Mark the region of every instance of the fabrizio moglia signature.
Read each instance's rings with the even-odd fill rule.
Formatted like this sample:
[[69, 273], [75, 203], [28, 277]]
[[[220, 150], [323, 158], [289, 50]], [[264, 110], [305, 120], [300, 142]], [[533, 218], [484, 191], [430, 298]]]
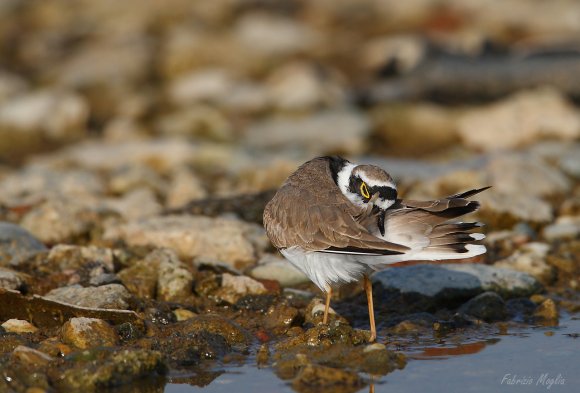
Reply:
[[566, 379], [560, 373], [555, 376], [551, 375], [548, 373], [543, 373], [536, 377], [532, 376], [521, 376], [517, 374], [506, 373], [501, 380], [500, 384], [504, 385], [535, 386], [544, 386], [547, 390], [551, 389], [555, 385], [565, 385]]

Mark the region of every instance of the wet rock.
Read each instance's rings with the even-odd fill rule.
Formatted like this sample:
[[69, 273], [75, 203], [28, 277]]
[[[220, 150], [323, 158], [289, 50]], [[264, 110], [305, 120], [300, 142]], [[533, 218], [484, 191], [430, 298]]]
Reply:
[[0, 201], [9, 206], [32, 205], [55, 196], [65, 196], [93, 200], [95, 196], [102, 195], [105, 190], [104, 183], [96, 173], [78, 169], [51, 168], [40, 165], [32, 165], [8, 175], [0, 181]]
[[335, 391], [346, 392], [350, 391], [354, 392], [366, 385], [363, 379], [357, 373], [352, 371], [318, 365], [307, 365], [300, 371], [292, 383], [292, 387], [297, 391], [302, 393], [307, 392], [326, 392]]
[[539, 198], [534, 196], [521, 193], [486, 192], [477, 197], [482, 205], [478, 214], [491, 226], [497, 229], [501, 229], [510, 228], [517, 223], [523, 221], [535, 226], [542, 225], [552, 221], [553, 217], [552, 208], [550, 204]]
[[0, 222], [0, 266], [18, 266], [20, 263], [34, 255], [47, 250], [43, 243], [22, 227], [11, 223], [4, 222]]
[[499, 192], [512, 195], [521, 194], [540, 197], [545, 196], [560, 195], [568, 193], [571, 187], [570, 181], [559, 171], [549, 166], [536, 157], [530, 155], [514, 154], [512, 153], [508, 155], [493, 156], [486, 167], [487, 181], [493, 185], [492, 193]]
[[311, 347], [315, 347], [328, 349], [334, 345], [339, 344], [350, 346], [354, 346], [368, 342], [371, 333], [365, 331], [355, 330], [349, 325], [341, 323], [333, 323], [325, 325], [320, 324], [303, 332], [298, 335], [288, 338], [276, 344], [275, 349], [281, 353], [286, 351], [295, 350]]
[[549, 225], [544, 228], [542, 233], [544, 238], [548, 241], [553, 242], [557, 240], [564, 240], [577, 238], [580, 234], [580, 217], [559, 217], [554, 223]]
[[[323, 300], [315, 296], [310, 302], [306, 308], [304, 315], [306, 323], [310, 323], [316, 326], [322, 323], [325, 308], [325, 304]], [[329, 309], [329, 323], [340, 324], [348, 324], [345, 318], [336, 313], [336, 312], [331, 306]]]
[[[23, 95], [4, 103], [0, 109], [0, 152], [6, 154], [21, 151], [42, 148], [41, 141], [61, 142], [77, 139], [84, 134], [88, 115], [88, 106], [84, 99], [76, 94], [45, 90]], [[33, 143], [39, 144], [35, 147]]]
[[178, 252], [178, 256], [187, 258], [198, 257], [215, 259], [230, 263], [237, 267], [243, 267], [255, 262], [256, 245], [250, 239], [260, 232], [264, 237], [262, 228], [238, 220], [222, 218], [212, 218], [201, 216], [173, 216], [155, 217], [134, 221], [124, 225], [110, 225], [105, 232], [105, 238], [113, 240], [120, 239], [133, 246], [151, 246], [171, 248]]
[[250, 338], [249, 333], [233, 322], [219, 315], [200, 315], [179, 323], [176, 327], [183, 333], [193, 333], [201, 331], [205, 331], [209, 333], [218, 335], [222, 337], [226, 340], [227, 344], [233, 347], [240, 347], [244, 348], [250, 343]]
[[546, 258], [550, 249], [550, 245], [538, 242], [532, 242], [522, 246], [510, 256], [504, 259], [495, 262], [494, 266], [501, 268], [506, 268], [511, 269], [532, 275], [541, 282], [545, 284], [549, 284], [554, 280], [555, 276], [553, 269], [550, 265], [546, 263]]
[[267, 309], [266, 316], [264, 320], [264, 327], [272, 329], [276, 332], [284, 333], [296, 323], [300, 322], [300, 313], [298, 309], [282, 303], [279, 303]]
[[246, 141], [250, 147], [270, 150], [299, 149], [314, 154], [332, 153], [353, 154], [361, 154], [364, 148], [364, 140], [368, 134], [370, 127], [368, 120], [360, 112], [350, 109], [339, 111], [335, 110], [322, 112], [311, 116], [297, 119], [280, 117], [266, 120], [253, 126], [248, 130]]
[[58, 337], [51, 337], [41, 342], [37, 348], [40, 351], [52, 357], [56, 358], [60, 358], [65, 356], [73, 352], [73, 349], [69, 345], [62, 343]]
[[222, 283], [221, 288], [213, 295], [218, 298], [227, 302], [234, 304], [241, 298], [248, 295], [259, 295], [267, 293], [267, 291], [264, 285], [258, 281], [246, 276], [235, 276], [225, 272], [222, 276]]
[[2, 328], [7, 332], [22, 334], [25, 333], [34, 333], [38, 331], [38, 328], [33, 325], [29, 322], [25, 320], [14, 319], [10, 319], [1, 324]]
[[555, 303], [552, 299], [546, 299], [538, 306], [534, 312], [533, 316], [540, 319], [549, 320], [557, 320], [559, 317], [558, 309]]
[[477, 295], [486, 291], [493, 291], [505, 298], [527, 296], [540, 291], [542, 287], [533, 276], [512, 270], [477, 264], [441, 264], [439, 265], [419, 265], [397, 268], [386, 269], [372, 276], [372, 280], [376, 288], [380, 291], [397, 294], [403, 298], [410, 306], [426, 310], [435, 307], [439, 304], [450, 305]]
[[550, 89], [537, 89], [539, 90], [521, 92], [482, 109], [474, 109], [465, 114], [459, 121], [459, 134], [466, 145], [483, 150], [495, 150], [505, 148], [514, 148], [529, 144], [545, 137], [569, 140], [573, 140], [580, 135], [580, 118], [574, 109], [557, 91]]
[[503, 320], [507, 317], [507, 311], [505, 302], [499, 295], [494, 292], [484, 292], [471, 299], [460, 307], [458, 311], [460, 312], [488, 322]]
[[132, 297], [125, 287], [119, 284], [109, 284], [98, 287], [90, 287], [84, 288], [78, 285], [54, 289], [44, 296], [48, 299], [83, 307], [114, 309], [129, 309], [128, 301]]
[[46, 366], [55, 359], [47, 354], [41, 351], [22, 345], [15, 348], [11, 355], [11, 359], [14, 361], [33, 366], [34, 368]]
[[157, 283], [159, 278], [158, 269], [158, 263], [146, 258], [129, 267], [122, 270], [118, 273], [118, 277], [126, 288], [133, 294], [139, 298], [149, 299], [153, 299], [156, 297], [157, 289]]
[[84, 353], [83, 357], [78, 357], [73, 363], [67, 363], [73, 367], [63, 370], [50, 370], [49, 376], [54, 385], [58, 390], [67, 391], [77, 391], [96, 392], [108, 388], [120, 386], [149, 376], [154, 377], [166, 373], [166, 367], [160, 352], [137, 349], [125, 349], [111, 352], [97, 349]]
[[73, 242], [73, 241], [88, 235], [96, 220], [96, 213], [86, 206], [77, 200], [66, 197], [54, 197], [34, 208], [25, 215], [20, 224], [44, 242], [51, 244]]
[[77, 348], [84, 349], [103, 346], [106, 347], [113, 347], [117, 345], [119, 341], [117, 334], [113, 328], [106, 322], [100, 319], [80, 317], [76, 318], [72, 318], [63, 325], [61, 332], [61, 338], [64, 343], [72, 345]]
[[296, 268], [285, 259], [269, 254], [261, 258], [257, 266], [250, 271], [250, 275], [256, 279], [275, 280], [279, 282], [281, 286], [293, 286], [308, 282], [309, 280], [307, 276]]
[[0, 267], [0, 288], [18, 290], [24, 285], [24, 281], [21, 274], [15, 271], [8, 269]]

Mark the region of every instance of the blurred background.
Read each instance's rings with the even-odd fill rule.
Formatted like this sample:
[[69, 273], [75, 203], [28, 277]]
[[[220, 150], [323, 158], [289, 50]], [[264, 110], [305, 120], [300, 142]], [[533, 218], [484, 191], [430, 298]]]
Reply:
[[[545, 286], [545, 297], [534, 279], [523, 295], [509, 271], [498, 269], [493, 275], [518, 298], [506, 305], [497, 294], [491, 294], [500, 319], [534, 324], [543, 318], [557, 326], [560, 308], [563, 331], [536, 331], [539, 338], [504, 346], [481, 367], [461, 359], [454, 363], [427, 362], [432, 368], [408, 368], [385, 387], [417, 392], [412, 382], [431, 387], [438, 378], [457, 385], [456, 391], [478, 386], [487, 391], [493, 377], [499, 381], [506, 372], [530, 375], [530, 369], [574, 378], [570, 341], [579, 334], [567, 314], [580, 311], [580, 4], [578, 0], [208, 0], [0, 0], [0, 263], [13, 279], [10, 288], [88, 307], [106, 307], [137, 310], [161, 332], [179, 331], [180, 323], [211, 311], [240, 323], [263, 343], [312, 326], [315, 288], [275, 252], [259, 225], [264, 205], [287, 176], [305, 161], [320, 155], [340, 154], [354, 161], [380, 165], [396, 178], [402, 198], [432, 198], [489, 185], [494, 187], [478, 196], [482, 203], [477, 219], [485, 223], [487, 253], [476, 261], [528, 273]], [[448, 326], [469, 326], [436, 303], [414, 323], [404, 321], [424, 303], [386, 301], [386, 290], [375, 292], [378, 321], [383, 333], [397, 325], [387, 341], [417, 330], [426, 345], [439, 346]], [[217, 343], [202, 336], [199, 341], [163, 341], [153, 338], [173, 369], [198, 364], [186, 348]], [[366, 299], [341, 301], [350, 294], [335, 291], [334, 305], [358, 327], [367, 328]], [[207, 385], [223, 371], [171, 377], [192, 385]], [[480, 352], [491, 340], [435, 354], [454, 355]], [[463, 338], [485, 337], [491, 330], [478, 322]], [[33, 340], [9, 342], [32, 346], [52, 334], [44, 328]], [[219, 358], [230, 350], [217, 347], [204, 356]], [[271, 386], [290, 388], [265, 371]], [[43, 375], [25, 368], [20, 379]], [[253, 370], [256, 342], [246, 360]], [[0, 369], [13, 349], [5, 344]], [[238, 300], [248, 294], [255, 296], [256, 304]], [[501, 325], [498, 333], [506, 343], [507, 325]], [[376, 289], [397, 282], [375, 280]], [[103, 295], [109, 286], [116, 286], [115, 296]], [[219, 383], [211, 387], [231, 390], [231, 385]], [[463, 292], [455, 306], [468, 300]], [[512, 369], [515, 354], [519, 369]]]
[[580, 99], [580, 2], [564, 0], [514, 0], [497, 2], [481, 0], [343, 1], [222, 0], [210, 1], [39, 1], [5, 0], [0, 3], [0, 204], [4, 218], [22, 223], [49, 245], [69, 239], [71, 235], [57, 236], [27, 215], [41, 203], [57, 198], [69, 215], [112, 209], [125, 219], [155, 215], [167, 209], [178, 209], [191, 201], [273, 190], [301, 163], [317, 155], [340, 154], [359, 161], [380, 164], [398, 179], [403, 196], [430, 197], [493, 184], [494, 190], [485, 194], [482, 216], [498, 230], [523, 222], [535, 231], [563, 215], [578, 227], [580, 159], [580, 113], [574, 101]]

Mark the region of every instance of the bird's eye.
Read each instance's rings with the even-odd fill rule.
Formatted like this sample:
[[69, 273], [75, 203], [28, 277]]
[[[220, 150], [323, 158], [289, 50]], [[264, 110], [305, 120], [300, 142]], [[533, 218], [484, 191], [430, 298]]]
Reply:
[[362, 182], [361, 186], [360, 187], [360, 191], [362, 196], [367, 199], [370, 199], [370, 194], [367, 186], [365, 182]]

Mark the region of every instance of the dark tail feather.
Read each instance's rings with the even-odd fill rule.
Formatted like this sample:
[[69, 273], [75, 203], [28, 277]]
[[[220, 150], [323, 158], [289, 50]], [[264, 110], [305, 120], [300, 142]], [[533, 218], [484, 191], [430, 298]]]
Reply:
[[475, 189], [456, 194], [447, 197], [446, 199], [450, 199], [459, 198], [465, 199], [482, 192], [490, 188], [491, 188], [491, 186], [487, 186], [479, 189]]
[[433, 230], [430, 235], [432, 238], [444, 236], [451, 234], [458, 233], [463, 233], [473, 229], [479, 228], [483, 226], [483, 224], [478, 222], [472, 222], [468, 223], [457, 223], [441, 224], [436, 226]]

